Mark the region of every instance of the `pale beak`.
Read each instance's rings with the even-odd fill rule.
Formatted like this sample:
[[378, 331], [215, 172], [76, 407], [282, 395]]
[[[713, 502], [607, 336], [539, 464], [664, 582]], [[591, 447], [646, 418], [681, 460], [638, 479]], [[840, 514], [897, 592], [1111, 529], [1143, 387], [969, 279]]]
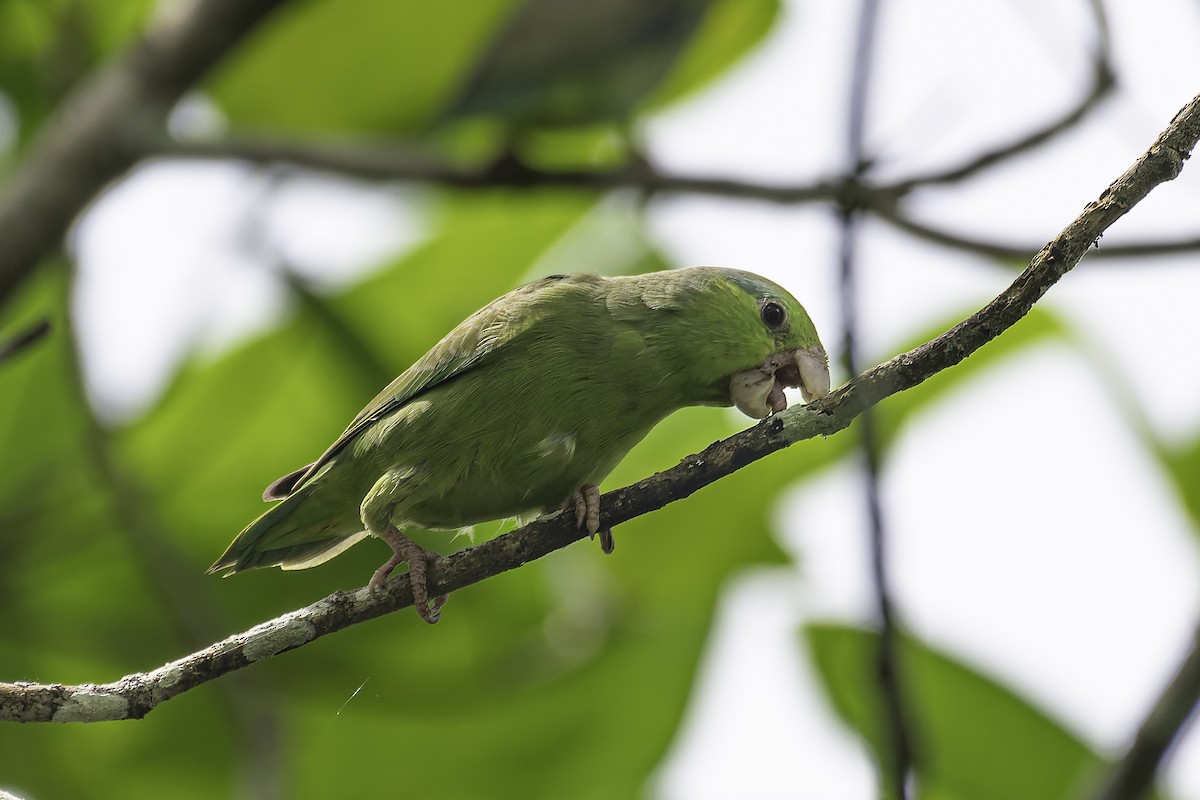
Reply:
[[827, 354], [821, 345], [817, 344], [801, 350], [795, 351], [795, 364], [799, 374], [796, 383], [788, 383], [784, 385], [798, 385], [801, 391], [801, 395], [806, 403], [828, 396], [830, 389], [830, 375]]
[[747, 416], [760, 419], [786, 409], [787, 405], [784, 388], [799, 387], [806, 403], [829, 394], [830, 382], [827, 354], [818, 343], [807, 348], [780, 352], [768, 357], [761, 365], [733, 374], [730, 383], [730, 395], [734, 405]]

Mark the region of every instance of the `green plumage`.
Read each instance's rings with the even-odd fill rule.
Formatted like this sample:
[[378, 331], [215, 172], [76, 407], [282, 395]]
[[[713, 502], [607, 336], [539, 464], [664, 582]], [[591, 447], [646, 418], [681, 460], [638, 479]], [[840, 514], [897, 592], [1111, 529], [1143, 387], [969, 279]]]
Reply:
[[582, 487], [599, 484], [625, 455], [661, 419], [683, 406], [735, 404], [757, 417], [779, 410], [783, 386], [801, 386], [807, 397], [828, 392], [828, 371], [816, 331], [801, 305], [782, 288], [749, 273], [713, 268], [694, 268], [631, 277], [551, 276], [510, 292], [469, 317], [378, 395], [315, 463], [273, 483], [264, 499], [283, 499], [247, 527], [209, 570], [233, 572], [255, 567], [303, 568], [324, 561], [365, 536], [388, 526], [453, 529], [484, 521], [558, 509]]

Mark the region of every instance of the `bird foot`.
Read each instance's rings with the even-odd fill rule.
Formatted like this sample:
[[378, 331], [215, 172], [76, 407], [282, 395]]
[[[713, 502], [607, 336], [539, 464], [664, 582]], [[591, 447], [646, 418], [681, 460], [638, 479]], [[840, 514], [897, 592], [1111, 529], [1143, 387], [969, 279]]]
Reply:
[[374, 572], [368, 584], [368, 589], [373, 592], [383, 588], [392, 571], [402, 563], [407, 563], [409, 568], [409, 581], [415, 609], [421, 618], [429, 624], [435, 624], [440, 618], [440, 611], [448, 599], [448, 595], [443, 594], [430, 600], [427, 589], [426, 576], [429, 560], [437, 558], [439, 554], [425, 549], [404, 535], [391, 524], [378, 536], [392, 547], [394, 555]]
[[598, 487], [593, 484], [585, 484], [573, 493], [568, 499], [566, 504], [569, 509], [573, 507], [575, 514], [576, 526], [587, 531], [590, 540], [599, 535], [602, 552], [606, 554], [611, 554], [615, 547], [611, 528], [600, 528], [599, 516], [600, 494]]

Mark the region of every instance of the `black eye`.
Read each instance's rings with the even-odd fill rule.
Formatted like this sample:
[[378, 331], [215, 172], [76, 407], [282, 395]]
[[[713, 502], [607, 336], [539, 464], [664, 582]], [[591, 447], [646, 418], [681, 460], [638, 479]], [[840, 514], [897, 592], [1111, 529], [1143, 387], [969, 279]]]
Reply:
[[787, 318], [786, 309], [779, 303], [773, 300], [768, 300], [761, 305], [760, 316], [763, 322], [771, 329], [777, 329], [785, 323]]

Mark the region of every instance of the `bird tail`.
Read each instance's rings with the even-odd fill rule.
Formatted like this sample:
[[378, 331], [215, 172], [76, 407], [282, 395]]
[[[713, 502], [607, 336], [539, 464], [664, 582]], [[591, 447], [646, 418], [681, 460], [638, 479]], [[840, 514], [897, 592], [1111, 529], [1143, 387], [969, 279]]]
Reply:
[[313, 567], [332, 558], [367, 536], [367, 532], [332, 523], [325, 514], [318, 519], [309, 520], [312, 509], [304, 509], [304, 502], [316, 487], [309, 485], [298, 490], [267, 510], [243, 529], [217, 561], [206, 571], [210, 574], [224, 571], [226, 576], [254, 568], [278, 566], [286, 570]]

